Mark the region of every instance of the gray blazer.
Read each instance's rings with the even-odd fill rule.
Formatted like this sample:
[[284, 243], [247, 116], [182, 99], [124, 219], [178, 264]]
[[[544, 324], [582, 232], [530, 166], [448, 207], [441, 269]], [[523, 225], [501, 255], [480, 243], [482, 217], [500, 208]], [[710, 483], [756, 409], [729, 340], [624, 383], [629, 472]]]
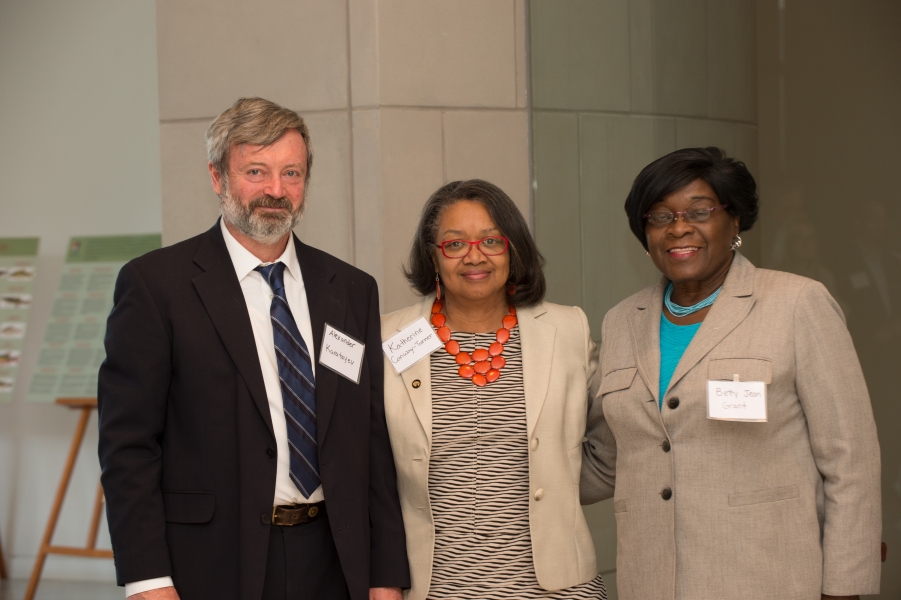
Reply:
[[[737, 252], [721, 293], [677, 366], [659, 411], [659, 328], [665, 279], [621, 302], [605, 316], [599, 362], [600, 390], [590, 405], [581, 481], [581, 503], [588, 504], [613, 496], [618, 538], [617, 581], [619, 596], [622, 600], [819, 599], [821, 595], [878, 594], [880, 574], [881, 503], [879, 445], [865, 381], [840, 309], [821, 283], [791, 274], [756, 268]], [[731, 380], [735, 373], [744, 381], [767, 382], [768, 423], [718, 421], [706, 419], [706, 380]]]

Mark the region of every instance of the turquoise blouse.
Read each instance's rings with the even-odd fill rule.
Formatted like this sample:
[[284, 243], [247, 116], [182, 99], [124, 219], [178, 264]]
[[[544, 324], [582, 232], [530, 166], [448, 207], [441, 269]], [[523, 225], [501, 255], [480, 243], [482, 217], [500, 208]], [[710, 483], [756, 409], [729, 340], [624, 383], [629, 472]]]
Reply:
[[660, 368], [659, 387], [658, 408], [662, 410], [663, 399], [678, 363], [701, 325], [701, 323], [690, 325], [678, 325], [671, 323], [661, 312], [660, 331]]

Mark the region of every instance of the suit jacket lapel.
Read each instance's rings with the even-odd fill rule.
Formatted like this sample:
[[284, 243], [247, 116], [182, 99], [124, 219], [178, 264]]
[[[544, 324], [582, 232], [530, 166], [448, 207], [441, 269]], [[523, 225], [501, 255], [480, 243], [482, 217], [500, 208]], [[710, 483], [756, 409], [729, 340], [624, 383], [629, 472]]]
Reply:
[[671, 387], [675, 385], [718, 344], [745, 319], [754, 304], [753, 289], [754, 266], [736, 251], [731, 267], [719, 296], [712, 306], [704, 321], [679, 362], [669, 385]]
[[256, 405], [270, 432], [274, 436], [268, 400], [246, 303], [217, 220], [216, 225], [205, 234], [193, 261], [205, 271], [196, 277], [192, 281], [222, 341], [245, 382]]
[[[432, 405], [430, 367], [430, 356], [423, 359], [402, 373], [401, 377], [404, 382], [404, 388], [407, 392], [416, 414], [422, 426], [428, 441], [428, 447], [431, 448], [432, 430]], [[431, 308], [434, 298], [434, 294], [424, 297], [422, 303], [410, 307], [401, 319], [397, 331], [402, 330], [420, 317], [424, 317], [428, 320], [431, 313]], [[412, 384], [416, 379], [422, 383], [418, 388], [414, 388]], [[438, 352], [445, 351], [439, 348]], [[390, 376], [390, 372], [385, 375]]]
[[[321, 356], [322, 340], [326, 323], [339, 330], [344, 330], [347, 305], [346, 292], [333, 282], [336, 273], [316, 259], [310, 247], [305, 245], [295, 236], [294, 241], [305, 289], [311, 320], [314, 349], [314, 360]], [[322, 446], [336, 401], [338, 381], [341, 376], [318, 364], [316, 371], [315, 385], [316, 391], [317, 435], [319, 445]]]
[[538, 319], [547, 310], [540, 304], [536, 306], [518, 309], [517, 314], [522, 344], [523, 379], [526, 404], [527, 428], [528, 435], [531, 436], [540, 414], [547, 394], [553, 359], [556, 328]]
[[633, 353], [636, 358], [639, 375], [653, 395], [653, 412], [658, 413], [654, 418], [659, 418], [657, 407], [659, 392], [660, 362], [659, 337], [660, 318], [662, 309], [663, 294], [667, 281], [664, 277], [656, 286], [648, 290], [640, 300], [635, 313], [630, 317], [630, 328], [633, 346]]

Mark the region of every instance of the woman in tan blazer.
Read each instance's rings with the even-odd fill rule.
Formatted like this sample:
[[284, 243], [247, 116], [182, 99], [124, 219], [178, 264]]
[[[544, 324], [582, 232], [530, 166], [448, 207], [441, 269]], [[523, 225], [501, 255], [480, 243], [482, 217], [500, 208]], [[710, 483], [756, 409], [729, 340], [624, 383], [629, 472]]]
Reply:
[[879, 593], [881, 516], [879, 448], [866, 385], [840, 309], [821, 283], [791, 274], [757, 268], [735, 250], [741, 243], [738, 233], [752, 227], [757, 215], [756, 184], [746, 167], [715, 148], [679, 150], [654, 162], [638, 175], [625, 205], [632, 229], [663, 276], [660, 282], [626, 299], [605, 316], [599, 362], [600, 390], [591, 403], [580, 496], [585, 504], [613, 496], [618, 538], [617, 587], [622, 600], [786, 599], [815, 600]]
[[591, 385], [595, 383], [597, 350], [591, 339], [586, 318], [581, 309], [542, 302], [545, 288], [541, 257], [520, 212], [504, 192], [488, 182], [475, 180], [449, 183], [438, 190], [424, 207], [405, 274], [423, 301], [381, 318], [383, 340], [388, 341], [420, 317], [428, 320], [444, 346], [399, 374], [386, 354], [385, 411], [396, 464], [412, 579], [411, 599], [607, 598], [603, 582], [596, 569], [593, 543], [579, 503], [581, 452]]

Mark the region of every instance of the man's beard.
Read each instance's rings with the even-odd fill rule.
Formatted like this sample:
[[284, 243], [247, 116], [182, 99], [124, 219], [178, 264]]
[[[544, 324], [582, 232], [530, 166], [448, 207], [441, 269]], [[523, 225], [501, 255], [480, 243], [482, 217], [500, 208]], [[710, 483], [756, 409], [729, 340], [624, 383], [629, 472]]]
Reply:
[[[277, 242], [286, 234], [292, 230], [302, 217], [305, 207], [305, 198], [295, 211], [287, 197], [277, 198], [266, 195], [254, 199], [246, 206], [231, 196], [227, 187], [220, 196], [220, 204], [223, 218], [244, 235], [262, 244], [271, 244]], [[288, 212], [268, 213], [256, 212], [257, 208], [283, 208]]]

